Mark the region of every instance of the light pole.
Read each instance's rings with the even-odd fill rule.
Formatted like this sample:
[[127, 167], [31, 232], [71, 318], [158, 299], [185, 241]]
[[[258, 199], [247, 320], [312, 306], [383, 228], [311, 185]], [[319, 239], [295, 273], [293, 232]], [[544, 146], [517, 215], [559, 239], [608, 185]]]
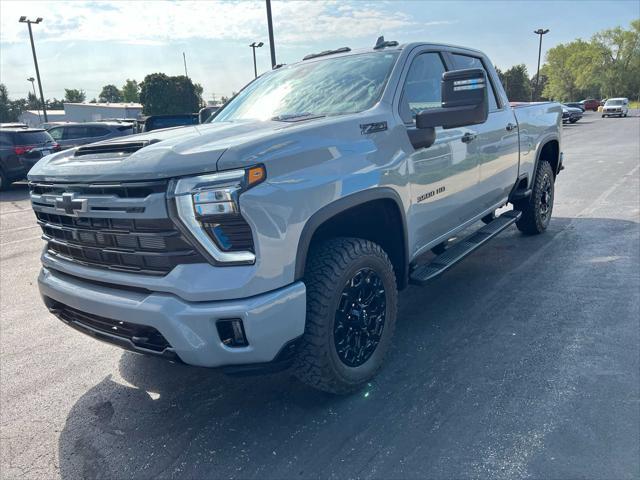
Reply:
[[272, 68], [276, 66], [276, 59], [274, 39], [273, 30], [271, 8], [271, 0], [266, 0], [266, 5], [268, 28], [270, 47], [270, 49]]
[[[36, 100], [36, 106], [37, 104], [37, 96], [35, 88], [35, 79], [32, 77], [30, 77], [26, 80], [32, 83], [32, 85], [34, 97]], [[39, 121], [41, 121], [40, 110], [38, 106], [37, 107], [37, 111], [39, 119]]]
[[256, 54], [256, 48], [260, 48], [264, 45], [262, 41], [258, 43], [254, 42], [248, 46], [252, 47], [253, 53], [254, 73], [256, 79], [257, 77], [257, 73]]
[[540, 28], [532, 33], [539, 35], [539, 47], [538, 58], [536, 78], [536, 82], [534, 91], [532, 93], [531, 101], [533, 102], [534, 98], [536, 97], [539, 83], [540, 66], [541, 56], [541, 49], [542, 39], [543, 35], [548, 33], [550, 29], [544, 29]]
[[43, 20], [40, 16], [35, 21], [29, 20], [26, 16], [22, 16], [18, 19], [20, 23], [27, 23], [31, 44], [35, 67], [39, 90], [42, 106], [43, 114], [45, 122], [48, 122], [48, 120], [41, 81], [39, 71], [36, 53], [35, 50], [33, 37], [31, 23], [38, 24]]

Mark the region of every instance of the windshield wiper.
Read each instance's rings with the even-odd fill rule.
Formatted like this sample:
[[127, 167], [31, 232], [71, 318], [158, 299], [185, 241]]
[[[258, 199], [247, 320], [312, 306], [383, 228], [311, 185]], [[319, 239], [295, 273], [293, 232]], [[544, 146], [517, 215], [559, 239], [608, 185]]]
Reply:
[[283, 114], [276, 116], [272, 117], [271, 120], [276, 121], [285, 121], [283, 122], [301, 120], [315, 118], [321, 118], [327, 115], [321, 114], [316, 114], [308, 112], [298, 112], [296, 113], [291, 113]]

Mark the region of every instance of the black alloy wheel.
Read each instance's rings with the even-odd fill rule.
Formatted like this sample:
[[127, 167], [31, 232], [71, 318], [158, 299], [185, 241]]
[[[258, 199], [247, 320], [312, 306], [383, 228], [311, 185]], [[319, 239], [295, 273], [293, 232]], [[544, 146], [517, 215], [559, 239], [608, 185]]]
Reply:
[[369, 268], [363, 268], [355, 273], [353, 277], [344, 286], [336, 312], [333, 331], [334, 343], [339, 359], [346, 365], [350, 367], [357, 367], [365, 363], [372, 355], [380, 342], [385, 325], [386, 303], [386, 294], [382, 280], [375, 271]]

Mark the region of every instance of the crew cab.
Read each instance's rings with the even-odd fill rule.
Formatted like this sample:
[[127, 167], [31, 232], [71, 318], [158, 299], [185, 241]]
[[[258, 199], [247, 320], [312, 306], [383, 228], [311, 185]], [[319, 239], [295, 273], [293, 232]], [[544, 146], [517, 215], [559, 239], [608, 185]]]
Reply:
[[[299, 379], [323, 391], [349, 393], [371, 379], [382, 365], [397, 323], [398, 291], [411, 284], [425, 285], [514, 223], [525, 235], [545, 232], [552, 215], [555, 176], [562, 170], [561, 137], [562, 107], [556, 103], [521, 104], [512, 109], [489, 57], [474, 49], [431, 43], [400, 44], [380, 38], [373, 48], [354, 50], [345, 47], [306, 56], [302, 61], [273, 69], [251, 82], [205, 124], [155, 131], [69, 150], [44, 158], [29, 174], [32, 205], [46, 240], [38, 282], [46, 306], [64, 323], [95, 338], [135, 351], [196, 365], [233, 371], [291, 367]], [[476, 232], [459, 241], [449, 241], [461, 231], [478, 225]], [[496, 211], [507, 205], [514, 207], [497, 216]]]

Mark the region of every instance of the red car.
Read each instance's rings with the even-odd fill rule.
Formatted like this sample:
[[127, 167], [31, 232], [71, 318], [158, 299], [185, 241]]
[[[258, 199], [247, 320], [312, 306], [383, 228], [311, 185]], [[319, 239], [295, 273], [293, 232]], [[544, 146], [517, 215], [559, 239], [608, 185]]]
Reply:
[[593, 99], [585, 99], [587, 100], [583, 100], [580, 102], [583, 106], [585, 111], [587, 110], [598, 111], [598, 107], [601, 105], [600, 101]]

